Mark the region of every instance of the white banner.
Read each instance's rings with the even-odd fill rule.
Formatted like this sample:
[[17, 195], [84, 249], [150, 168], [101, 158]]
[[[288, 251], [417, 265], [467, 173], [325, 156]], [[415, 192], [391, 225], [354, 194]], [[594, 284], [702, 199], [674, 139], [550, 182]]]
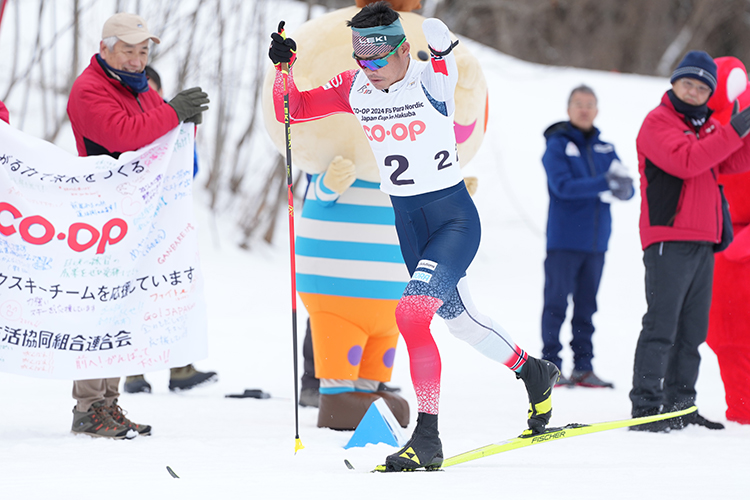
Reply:
[[75, 380], [121, 376], [184, 365], [207, 356], [206, 316], [192, 203], [193, 141], [194, 125], [182, 125], [140, 151], [124, 153], [116, 160], [108, 156], [75, 157], [52, 144], [26, 134], [0, 121], [0, 371], [39, 377]]

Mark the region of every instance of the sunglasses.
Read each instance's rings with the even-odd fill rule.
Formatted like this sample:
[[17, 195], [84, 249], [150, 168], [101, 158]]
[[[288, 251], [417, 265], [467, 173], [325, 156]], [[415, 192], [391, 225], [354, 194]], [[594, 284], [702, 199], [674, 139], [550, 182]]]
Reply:
[[395, 54], [400, 47], [406, 40], [405, 36], [400, 43], [390, 52], [384, 56], [380, 58], [374, 59], [361, 59], [353, 52], [352, 56], [360, 67], [363, 69], [368, 69], [372, 71], [376, 71], [386, 66], [388, 63], [387, 59], [391, 56]]

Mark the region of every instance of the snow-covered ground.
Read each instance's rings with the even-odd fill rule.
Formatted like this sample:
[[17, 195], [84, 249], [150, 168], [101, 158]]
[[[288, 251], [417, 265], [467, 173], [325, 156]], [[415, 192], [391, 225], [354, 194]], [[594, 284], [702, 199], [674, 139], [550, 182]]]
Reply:
[[[133, 420], [153, 425], [153, 436], [122, 442], [71, 435], [72, 383], [0, 374], [0, 499], [134, 498], [220, 498], [309, 499], [442, 498], [668, 499], [747, 498], [746, 474], [750, 471], [750, 427], [727, 422], [724, 432], [692, 427], [663, 436], [617, 430], [523, 449], [427, 474], [367, 474], [394, 449], [384, 444], [343, 450], [352, 433], [316, 428], [317, 410], [299, 408], [299, 434], [305, 448], [295, 455], [291, 325], [286, 217], [273, 245], [246, 252], [234, 247], [235, 227], [215, 223], [198, 196], [195, 208], [200, 228], [209, 322], [210, 358], [196, 362], [199, 369], [217, 370], [219, 383], [177, 395], [167, 391], [168, 371], [147, 374], [155, 393], [123, 396], [120, 401]], [[483, 243], [469, 274], [476, 305], [504, 325], [517, 343], [537, 356], [541, 348], [540, 331], [547, 196], [545, 175], [540, 160], [544, 149], [543, 130], [552, 122], [564, 119], [568, 92], [581, 82], [592, 86], [598, 94], [600, 114], [596, 123], [606, 140], [613, 141], [624, 163], [636, 171], [635, 137], [643, 118], [668, 87], [667, 79], [539, 66], [522, 62], [465, 40], [480, 59], [490, 87], [490, 122], [482, 150], [464, 171], [481, 179], [475, 200], [483, 219]], [[594, 363], [598, 375], [615, 383], [615, 390], [563, 389], [555, 391], [553, 425], [628, 418], [633, 353], [645, 307], [642, 262], [637, 228], [639, 200], [613, 206], [614, 229], [601, 286]], [[438, 318], [432, 326], [443, 357], [440, 428], [446, 457], [516, 435], [524, 428], [527, 402], [523, 385], [504, 367], [498, 366], [452, 337]], [[724, 422], [724, 393], [715, 356], [705, 347], [698, 386], [698, 404], [703, 416]], [[416, 413], [416, 400], [410, 384], [406, 348], [400, 344], [393, 379]], [[224, 398], [247, 388], [261, 388], [274, 396], [265, 400]], [[299, 302], [300, 345], [304, 333], [305, 313]], [[571, 369], [570, 354], [566, 349], [565, 372]], [[165, 467], [170, 466], [181, 478], [172, 479]], [[344, 467], [344, 458], [356, 466], [354, 472]]]

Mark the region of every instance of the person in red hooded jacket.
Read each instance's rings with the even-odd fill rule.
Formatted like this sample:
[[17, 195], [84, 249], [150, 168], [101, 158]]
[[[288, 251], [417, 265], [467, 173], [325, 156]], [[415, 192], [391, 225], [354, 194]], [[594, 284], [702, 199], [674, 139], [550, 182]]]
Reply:
[[[726, 419], [744, 424], [750, 424], [750, 335], [750, 311], [747, 306], [750, 301], [750, 195], [750, 172], [736, 175], [719, 175], [719, 182], [724, 185], [724, 191], [729, 204], [735, 239], [724, 252], [718, 253], [715, 257], [713, 296], [709, 319], [707, 342], [717, 356], [725, 389], [727, 406]], [[741, 110], [750, 106], [750, 87], [745, 66], [739, 59], [732, 57], [715, 58], [717, 66], [717, 89], [708, 102], [708, 107], [715, 112], [711, 115], [724, 125], [730, 121], [736, 102]]]
[[[145, 71], [148, 60], [150, 42], [160, 43], [160, 39], [150, 33], [145, 20], [134, 14], [118, 13], [108, 18], [103, 27], [99, 53], [92, 56], [90, 64], [73, 84], [67, 108], [79, 156], [100, 155], [104, 154], [117, 158], [125, 151], [136, 150], [149, 144], [185, 121], [200, 123], [208, 101], [207, 94], [197, 87], [180, 92], [168, 103], [149, 87]], [[73, 410], [74, 417], [71, 432], [78, 434], [117, 439], [127, 439], [151, 433], [151, 426], [135, 423], [126, 418], [118, 403], [119, 391], [119, 377], [74, 381], [73, 396], [77, 403]]]
[[[683, 59], [671, 77], [672, 89], [665, 93], [659, 105], [646, 116], [636, 140], [639, 165], [641, 197], [640, 234], [644, 255], [647, 308], [635, 353], [631, 398], [633, 417], [652, 415], [690, 407], [695, 404], [697, 380], [700, 362], [699, 347], [706, 339], [711, 300], [715, 246], [721, 242], [723, 231], [723, 210], [718, 175], [750, 170], [750, 109], [737, 114], [725, 126], [713, 118], [706, 104], [716, 87], [716, 63], [703, 51], [691, 51]], [[692, 424], [714, 429], [722, 429], [724, 425], [704, 419], [697, 411], [684, 416], [632, 427], [636, 431], [668, 432]]]

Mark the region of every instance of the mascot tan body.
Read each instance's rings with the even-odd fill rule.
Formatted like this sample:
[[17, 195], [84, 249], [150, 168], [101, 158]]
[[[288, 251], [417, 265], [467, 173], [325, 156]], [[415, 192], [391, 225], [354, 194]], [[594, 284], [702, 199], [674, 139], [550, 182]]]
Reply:
[[[390, 381], [398, 334], [395, 318], [395, 308], [409, 277], [401, 256], [388, 196], [379, 191], [379, 174], [372, 151], [359, 123], [353, 115], [337, 114], [315, 121], [293, 125], [292, 131], [293, 165], [311, 176], [301, 216], [297, 224], [297, 282], [299, 294], [310, 316], [316, 376], [321, 382], [318, 426], [336, 429], [354, 429], [374, 400], [382, 396], [401, 425], [407, 427], [409, 420], [409, 407], [404, 399], [390, 392], [376, 391], [378, 383]], [[351, 31], [345, 23], [359, 11], [359, 6], [334, 11], [305, 23], [288, 33], [297, 43], [297, 59], [292, 71], [296, 85], [301, 90], [319, 87], [337, 74], [357, 67], [352, 57]], [[474, 156], [482, 141], [486, 127], [487, 87], [479, 63], [461, 44], [454, 50], [459, 70], [454, 119], [459, 158], [464, 166]], [[266, 127], [279, 152], [285, 153], [284, 125], [276, 120], [273, 107], [272, 92], [275, 71], [271, 68], [264, 79], [263, 108]], [[409, 12], [400, 12], [413, 59], [427, 58], [429, 50], [421, 29], [425, 17]], [[327, 189], [326, 173], [330, 179], [347, 168], [353, 172], [350, 179]]]

